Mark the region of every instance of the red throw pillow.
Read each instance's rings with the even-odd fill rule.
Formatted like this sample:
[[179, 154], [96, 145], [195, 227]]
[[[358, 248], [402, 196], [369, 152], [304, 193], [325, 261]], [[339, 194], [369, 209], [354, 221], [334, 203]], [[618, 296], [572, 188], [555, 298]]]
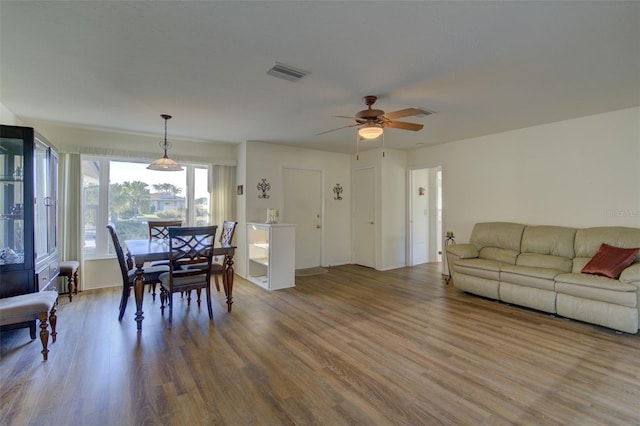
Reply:
[[629, 249], [614, 247], [603, 243], [595, 255], [585, 266], [581, 272], [591, 274], [603, 276], [614, 279], [618, 279], [623, 270], [631, 264], [640, 250], [640, 248], [629, 248]]

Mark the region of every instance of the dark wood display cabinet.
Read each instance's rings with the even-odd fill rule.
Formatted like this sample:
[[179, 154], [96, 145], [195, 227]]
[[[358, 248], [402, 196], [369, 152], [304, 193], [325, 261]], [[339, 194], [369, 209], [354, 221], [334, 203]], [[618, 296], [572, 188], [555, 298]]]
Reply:
[[[54, 289], [59, 267], [57, 223], [58, 154], [54, 148], [32, 128], [26, 127], [0, 125], [0, 298], [50, 289]], [[2, 328], [32, 327], [32, 338], [35, 334], [35, 320]]]

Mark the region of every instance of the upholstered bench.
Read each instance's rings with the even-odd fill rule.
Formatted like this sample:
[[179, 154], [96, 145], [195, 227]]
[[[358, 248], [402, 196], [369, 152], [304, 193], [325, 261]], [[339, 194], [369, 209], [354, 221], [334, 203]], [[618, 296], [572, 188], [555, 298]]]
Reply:
[[[42, 353], [44, 362], [48, 357], [48, 348], [49, 332], [47, 328], [47, 316], [51, 327], [52, 342], [56, 342], [56, 326], [57, 321], [56, 308], [59, 294], [55, 291], [44, 291], [42, 292], [32, 293], [10, 297], [0, 299], [0, 326], [40, 319], [40, 337], [43, 348]], [[35, 335], [31, 335], [33, 340]]]
[[78, 273], [80, 264], [76, 261], [62, 261], [59, 266], [59, 277], [67, 277], [68, 283], [69, 300], [71, 303], [73, 294], [77, 295], [79, 282], [78, 279]]

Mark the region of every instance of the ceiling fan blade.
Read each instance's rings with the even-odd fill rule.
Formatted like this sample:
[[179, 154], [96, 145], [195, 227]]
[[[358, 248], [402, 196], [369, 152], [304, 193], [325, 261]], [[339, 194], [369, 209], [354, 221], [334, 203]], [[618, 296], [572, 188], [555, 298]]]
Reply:
[[334, 115], [331, 117], [344, 118], [356, 120], [358, 120], [358, 118], [353, 116]]
[[362, 124], [358, 123], [357, 123], [349, 125], [329, 130], [317, 134], [315, 135], [320, 135], [338, 130], [346, 128], [359, 126]]
[[397, 121], [388, 121], [390, 122], [383, 123], [383, 127], [388, 127], [406, 130], [417, 131], [421, 130], [424, 126], [425, 125], [414, 123], [403, 122]]
[[393, 120], [406, 117], [413, 116], [422, 115], [426, 113], [426, 112], [420, 109], [416, 108], [406, 108], [406, 109], [384, 114], [384, 117], [389, 120]]

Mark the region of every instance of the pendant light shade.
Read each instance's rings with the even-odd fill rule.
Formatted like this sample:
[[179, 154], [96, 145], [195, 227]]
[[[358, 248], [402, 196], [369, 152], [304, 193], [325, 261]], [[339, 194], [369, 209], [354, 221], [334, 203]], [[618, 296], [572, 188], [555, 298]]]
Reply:
[[383, 129], [381, 125], [374, 123], [369, 123], [364, 126], [358, 129], [358, 133], [361, 138], [366, 139], [374, 139], [378, 137], [383, 134]]
[[152, 162], [146, 169], [152, 170], [163, 171], [180, 171], [185, 170], [178, 163], [168, 157], [167, 152], [169, 147], [171, 146], [167, 139], [167, 121], [172, 118], [170, 115], [162, 114], [161, 116], [165, 121], [165, 128], [164, 141], [160, 141], [160, 145], [163, 149], [164, 153], [163, 157]]

